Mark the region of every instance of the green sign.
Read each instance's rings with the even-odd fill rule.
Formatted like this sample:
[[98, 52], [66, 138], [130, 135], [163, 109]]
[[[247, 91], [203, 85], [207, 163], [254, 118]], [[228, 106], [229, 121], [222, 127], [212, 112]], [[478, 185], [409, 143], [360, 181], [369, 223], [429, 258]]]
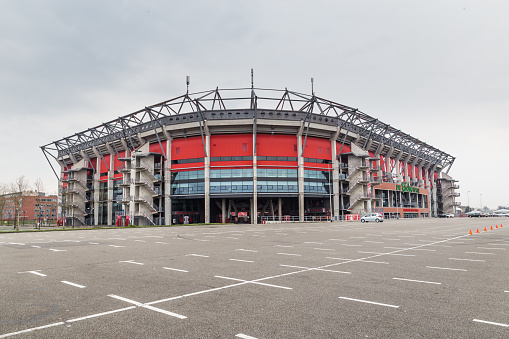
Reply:
[[419, 188], [410, 186], [408, 183], [404, 182], [400, 185], [396, 185], [396, 190], [400, 191], [405, 192], [419, 193]]

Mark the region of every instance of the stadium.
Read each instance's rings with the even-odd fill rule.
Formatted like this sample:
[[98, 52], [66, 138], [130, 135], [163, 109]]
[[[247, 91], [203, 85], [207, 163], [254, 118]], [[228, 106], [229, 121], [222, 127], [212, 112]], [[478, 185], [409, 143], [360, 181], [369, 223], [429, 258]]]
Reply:
[[454, 157], [357, 109], [309, 94], [284, 90], [252, 88], [220, 89], [186, 94], [142, 109], [43, 146], [42, 150], [59, 181], [60, 216], [66, 225], [161, 225], [195, 223], [253, 223], [322, 220], [356, 220], [367, 212], [378, 212], [386, 218], [406, 218], [429, 217], [444, 213], [455, 213], [458, 184], [448, 173], [454, 161]]

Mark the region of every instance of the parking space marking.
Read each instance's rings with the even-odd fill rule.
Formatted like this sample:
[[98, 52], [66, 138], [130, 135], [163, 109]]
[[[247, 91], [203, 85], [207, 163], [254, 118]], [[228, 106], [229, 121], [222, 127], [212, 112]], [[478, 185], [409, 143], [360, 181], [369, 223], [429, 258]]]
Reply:
[[401, 239], [387, 238], [383, 238], [383, 240], [397, 241], [401, 241]]
[[0, 338], [5, 338], [11, 336], [17, 335], [19, 334], [26, 333], [38, 330], [65, 324], [64, 322], [58, 322], [56, 323], [50, 324], [37, 327], [23, 330], [6, 334], [0, 335]]
[[107, 296], [129, 303], [133, 304], [136, 306], [144, 308], [158, 312], [164, 314], [175, 317], [181, 319], [185, 319], [188, 317], [179, 314], [168, 311], [152, 306], [145, 304], [132, 300], [119, 296], [112, 294], [111, 294]]
[[134, 260], [129, 260], [125, 261], [118, 261], [122, 263], [127, 263], [139, 265], [144, 265], [144, 263], [135, 262]]
[[479, 249], [495, 250], [506, 250], [506, 248], [497, 248], [481, 247], [476, 247]]
[[232, 261], [245, 262], [252, 263], [255, 262], [250, 260], [236, 259], [230, 259], [228, 260]]
[[448, 258], [451, 260], [467, 261], [476, 262], [485, 262], [485, 260], [477, 259], [473, 259], [457, 258]]
[[185, 256], [189, 256], [202, 257], [208, 258], [210, 256], [205, 255], [195, 254], [188, 254]]
[[427, 281], [417, 280], [402, 278], [398, 278], [396, 277], [392, 279], [395, 280], [399, 280], [403, 281], [416, 282], [430, 284], [435, 284], [439, 285], [442, 283], [436, 282]]
[[362, 247], [362, 245], [356, 244], [341, 244], [342, 246], [353, 247]]
[[364, 242], [371, 243], [382, 244], [385, 242], [375, 241], [366, 241]]
[[90, 315], [78, 318], [70, 319], [65, 321], [66, 323], [70, 323], [74, 322], [88, 319], [102, 316], [106, 315], [120, 312], [136, 308], [136, 306], [130, 306], [128, 307], [104, 312]]
[[391, 264], [388, 262], [372, 261], [368, 260], [359, 260], [359, 262], [369, 263], [384, 264]]
[[284, 253], [276, 253], [279, 255], [295, 256], [303, 256], [299, 254]]
[[498, 323], [489, 321], [481, 320], [477, 319], [473, 319], [474, 322], [484, 323], [487, 324], [500, 326], [505, 327], [509, 327], [509, 324]]
[[435, 269], [447, 270], [458, 271], [466, 271], [464, 272], [468, 271], [466, 269], [450, 268], [442, 267], [426, 266], [426, 268]]
[[79, 284], [78, 284], [67, 281], [62, 281], [60, 282], [66, 284], [76, 287], [80, 288], [84, 288], [87, 287]]
[[126, 246], [114, 245], [108, 245], [111, 247], [118, 248], [124, 247]]
[[315, 250], [328, 251], [336, 251], [334, 249], [322, 248], [314, 248]]
[[371, 304], [383, 306], [395, 308], [399, 308], [399, 306], [388, 304], [381, 303], [370, 301], [358, 299], [351, 298], [345, 297], [339, 297], [337, 298], [347, 300], [354, 301]]
[[491, 253], [475, 252], [464, 252], [467, 254], [472, 254], [487, 255], [495, 255], [495, 253]]
[[240, 333], [235, 336], [241, 338], [246, 339], [258, 339], [255, 337], [250, 336]]
[[134, 240], [137, 242], [147, 242], [144, 240]]
[[89, 244], [96, 245], [100, 244], [99, 243], [93, 242], [89, 242]]
[[243, 249], [237, 249], [234, 251], [238, 251], [251, 252], [258, 252], [257, 250]]
[[340, 260], [345, 261], [351, 261], [355, 259], [352, 259], [342, 258], [332, 257], [326, 257], [326, 259]]
[[66, 250], [53, 249], [49, 249], [50, 251], [57, 252], [68, 251]]
[[236, 281], [249, 283], [267, 286], [270, 287], [272, 287], [290, 290], [293, 288], [283, 286], [275, 285], [271, 284], [261, 283], [255, 280], [246, 280], [228, 277], [220, 276], [215, 276], [213, 277], [219, 278]]
[[314, 270], [321, 271], [338, 273], [347, 274], [351, 274], [351, 272], [340, 271], [332, 270], [317, 268], [312, 268], [299, 266], [289, 265], [280, 264], [281, 267], [300, 268], [298, 269]]
[[167, 267], [163, 267], [163, 269], [176, 271], [188, 273], [190, 271], [179, 269], [171, 268]]
[[32, 245], [31, 247], [36, 248], [41, 248], [41, 247], [36, 245]]
[[304, 242], [304, 244], [322, 244], [324, 243], [318, 242], [308, 241], [310, 242]]
[[39, 272], [37, 272], [41, 270], [31, 270], [33, 271], [19, 272], [20, 273], [30, 273], [40, 276], [46, 277], [48, 275]]

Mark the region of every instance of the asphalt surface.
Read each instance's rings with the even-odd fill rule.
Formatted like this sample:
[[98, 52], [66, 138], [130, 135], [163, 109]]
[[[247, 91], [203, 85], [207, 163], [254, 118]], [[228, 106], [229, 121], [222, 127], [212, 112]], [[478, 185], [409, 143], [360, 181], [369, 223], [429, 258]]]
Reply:
[[509, 338], [509, 218], [456, 218], [437, 219], [390, 220], [379, 224], [354, 222], [143, 228], [0, 234], [0, 337], [35, 338]]

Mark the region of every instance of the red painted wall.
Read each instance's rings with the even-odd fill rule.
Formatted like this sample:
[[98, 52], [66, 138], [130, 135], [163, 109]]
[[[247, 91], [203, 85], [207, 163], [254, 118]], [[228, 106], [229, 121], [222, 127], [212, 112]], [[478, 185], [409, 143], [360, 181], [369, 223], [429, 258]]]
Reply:
[[[151, 143], [149, 146], [149, 151], [152, 152], [161, 154], [166, 153], [166, 141], [161, 141], [161, 144], [163, 148], [164, 152], [161, 149], [161, 147], [158, 142]], [[200, 139], [201, 141], [201, 136]]]

